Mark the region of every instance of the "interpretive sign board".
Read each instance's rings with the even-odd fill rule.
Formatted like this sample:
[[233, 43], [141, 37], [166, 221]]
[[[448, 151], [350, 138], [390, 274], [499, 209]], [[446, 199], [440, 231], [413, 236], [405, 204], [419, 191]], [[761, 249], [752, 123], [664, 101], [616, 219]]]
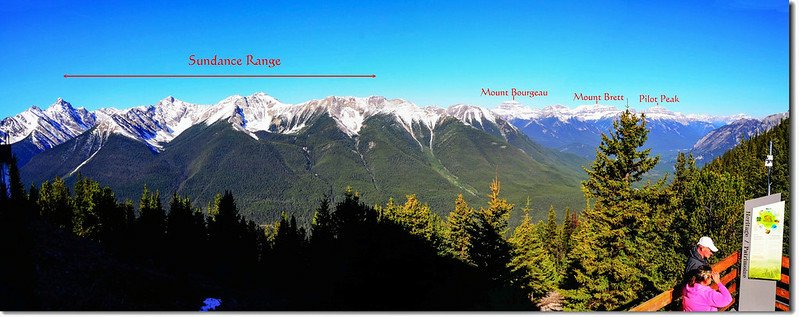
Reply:
[[[756, 278], [750, 278], [751, 256], [753, 255], [751, 251], [753, 247], [759, 249], [758, 242], [753, 242], [753, 231], [759, 225], [756, 220], [755, 210], [762, 211], [768, 206], [781, 203], [781, 194], [777, 193], [772, 195], [762, 197], [746, 201], [744, 207], [741, 260], [741, 269], [738, 308], [739, 311], [775, 311], [776, 281]], [[763, 251], [755, 251], [756, 254]]]
[[779, 280], [781, 273], [782, 246], [784, 222], [784, 202], [780, 202], [754, 208], [751, 217], [751, 242], [750, 249], [748, 277], [752, 279], [760, 279]]

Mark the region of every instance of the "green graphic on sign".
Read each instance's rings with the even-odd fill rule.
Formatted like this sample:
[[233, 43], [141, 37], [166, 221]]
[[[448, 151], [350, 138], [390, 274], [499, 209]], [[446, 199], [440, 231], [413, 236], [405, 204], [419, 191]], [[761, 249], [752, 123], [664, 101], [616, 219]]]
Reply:
[[758, 279], [780, 280], [781, 270], [782, 246], [784, 223], [784, 202], [780, 202], [773, 204], [754, 208], [752, 215], [754, 225], [752, 229], [749, 270], [748, 278]]
[[779, 221], [774, 213], [774, 210], [770, 208], [765, 209], [760, 211], [758, 217], [757, 215], [756, 221], [760, 230], [764, 230], [765, 234], [770, 234], [772, 230], [778, 229]]

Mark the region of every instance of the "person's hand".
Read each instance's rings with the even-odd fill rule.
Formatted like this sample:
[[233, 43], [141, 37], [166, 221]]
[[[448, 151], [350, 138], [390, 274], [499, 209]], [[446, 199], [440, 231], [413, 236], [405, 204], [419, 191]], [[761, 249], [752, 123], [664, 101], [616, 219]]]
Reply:
[[721, 284], [720, 278], [720, 274], [717, 272], [713, 272], [711, 275], [713, 282], [715, 282], [717, 284]]

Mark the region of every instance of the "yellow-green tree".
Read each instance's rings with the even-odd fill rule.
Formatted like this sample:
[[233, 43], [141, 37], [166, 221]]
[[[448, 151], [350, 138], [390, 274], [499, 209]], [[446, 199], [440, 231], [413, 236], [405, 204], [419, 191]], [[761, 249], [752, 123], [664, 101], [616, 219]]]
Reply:
[[471, 244], [469, 239], [468, 228], [473, 225], [474, 209], [470, 208], [464, 199], [462, 194], [459, 194], [455, 202], [455, 209], [449, 213], [447, 221], [447, 236], [448, 244], [453, 255], [464, 261], [469, 261], [468, 255], [468, 251]]
[[514, 256], [510, 263], [512, 269], [520, 279], [519, 283], [530, 295], [534, 299], [538, 299], [556, 288], [560, 280], [560, 276], [556, 266], [554, 255], [547, 246], [546, 238], [546, 230], [541, 230], [543, 226], [539, 223], [538, 225], [532, 223], [527, 209], [520, 225], [515, 229], [513, 234], [509, 240], [514, 249]]
[[423, 238], [434, 243], [435, 246], [441, 241], [441, 221], [439, 217], [433, 213], [428, 205], [420, 202], [417, 198], [415, 194], [406, 195], [406, 201], [402, 206], [394, 204], [393, 199], [390, 199], [385, 208], [380, 208], [381, 220], [390, 220], [402, 226], [412, 234]]

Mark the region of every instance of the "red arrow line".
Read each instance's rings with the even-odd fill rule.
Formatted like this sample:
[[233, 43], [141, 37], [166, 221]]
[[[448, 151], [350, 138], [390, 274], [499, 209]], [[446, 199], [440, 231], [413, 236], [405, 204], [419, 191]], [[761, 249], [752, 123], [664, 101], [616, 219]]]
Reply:
[[222, 74], [138, 74], [64, 74], [63, 78], [376, 78], [376, 75], [372, 74], [368, 75], [356, 74], [308, 74], [298, 75], [294, 74], [284, 75], [244, 75]]

